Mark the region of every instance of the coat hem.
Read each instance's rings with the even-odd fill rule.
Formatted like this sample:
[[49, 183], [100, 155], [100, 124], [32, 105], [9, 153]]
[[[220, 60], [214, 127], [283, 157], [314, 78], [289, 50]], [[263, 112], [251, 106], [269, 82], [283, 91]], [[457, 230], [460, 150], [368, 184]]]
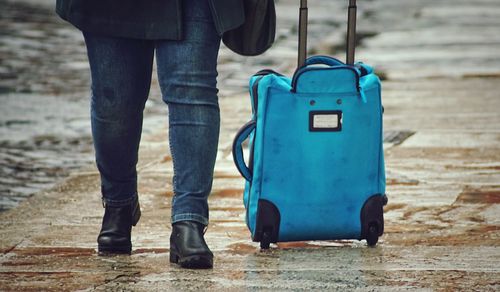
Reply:
[[153, 27], [172, 26], [172, 22], [166, 22], [150, 23], [146, 25], [143, 23], [131, 22], [113, 21], [97, 19], [93, 19], [89, 21], [82, 15], [75, 13], [68, 15], [64, 14], [61, 10], [57, 9], [56, 12], [62, 19], [68, 22], [78, 29], [82, 31], [114, 37], [118, 37], [138, 39], [153, 40], [163, 39], [168, 40], [182, 40], [182, 28], [181, 24], [175, 24], [176, 30], [172, 31], [165, 30], [160, 32], [154, 29]]

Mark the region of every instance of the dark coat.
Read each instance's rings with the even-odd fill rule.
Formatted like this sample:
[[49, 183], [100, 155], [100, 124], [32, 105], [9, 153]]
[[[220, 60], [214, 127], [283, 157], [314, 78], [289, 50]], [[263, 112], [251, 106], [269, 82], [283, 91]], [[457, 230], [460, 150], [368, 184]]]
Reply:
[[[113, 36], [143, 39], [162, 39], [177, 40], [182, 39], [182, 0], [63, 0], [57, 0], [56, 11], [59, 16], [81, 30]], [[217, 31], [221, 35], [226, 31], [240, 26], [244, 21], [244, 15], [243, 0], [199, 0], [203, 1], [209, 1]]]

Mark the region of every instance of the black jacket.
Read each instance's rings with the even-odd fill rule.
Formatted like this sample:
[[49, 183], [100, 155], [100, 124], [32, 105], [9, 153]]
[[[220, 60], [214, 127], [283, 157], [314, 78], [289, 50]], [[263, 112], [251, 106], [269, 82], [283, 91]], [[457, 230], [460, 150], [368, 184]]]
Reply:
[[[181, 11], [182, 0], [63, 0], [57, 0], [56, 11], [60, 17], [82, 30], [111, 36], [144, 39], [164, 39], [177, 40], [182, 39], [182, 15]], [[209, 1], [217, 31], [221, 35], [226, 31], [240, 26], [244, 21], [244, 15], [243, 0], [199, 0], [203, 1]]]

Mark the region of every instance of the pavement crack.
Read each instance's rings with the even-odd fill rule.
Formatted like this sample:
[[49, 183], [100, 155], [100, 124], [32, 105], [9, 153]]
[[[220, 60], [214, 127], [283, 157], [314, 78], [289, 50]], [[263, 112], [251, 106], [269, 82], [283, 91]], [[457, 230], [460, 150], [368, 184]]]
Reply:
[[4, 255], [9, 253], [18, 247], [24, 240], [24, 239], [20, 241], [14, 245], [3, 251], [3, 253]]

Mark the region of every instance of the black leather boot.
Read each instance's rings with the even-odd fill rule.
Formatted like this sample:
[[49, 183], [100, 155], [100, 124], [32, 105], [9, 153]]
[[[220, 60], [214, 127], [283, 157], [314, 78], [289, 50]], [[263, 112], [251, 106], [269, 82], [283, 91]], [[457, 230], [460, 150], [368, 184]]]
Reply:
[[129, 205], [117, 207], [106, 205], [104, 205], [105, 211], [103, 218], [101, 230], [97, 239], [98, 245], [98, 251], [99, 255], [124, 254], [130, 254], [132, 249], [131, 238], [131, 227], [136, 225], [140, 218], [141, 214], [140, 208], [138, 200], [135, 200]]
[[201, 269], [213, 268], [213, 255], [206, 243], [203, 236], [204, 232], [204, 225], [194, 221], [182, 221], [172, 224], [172, 232], [170, 238], [170, 262], [179, 264], [182, 268]]

